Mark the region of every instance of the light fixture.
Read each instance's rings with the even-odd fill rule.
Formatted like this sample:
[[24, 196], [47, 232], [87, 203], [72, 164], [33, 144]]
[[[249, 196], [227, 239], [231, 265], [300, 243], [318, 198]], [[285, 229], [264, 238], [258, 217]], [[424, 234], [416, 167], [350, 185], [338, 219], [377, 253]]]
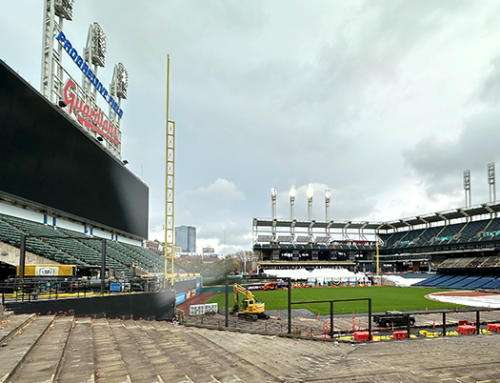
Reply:
[[97, 141], [101, 142], [105, 140], [100, 136], [97, 136], [96, 140], [97, 138]]
[[124, 165], [128, 165], [126, 164], [130, 163], [126, 160], [124, 160], [122, 161]]
[[311, 220], [312, 212], [313, 191], [313, 190], [314, 189], [310, 188], [307, 190], [308, 208], [308, 218], [309, 222]]
[[73, 6], [74, 0], [55, 0], [54, 9], [55, 7], [55, 13], [56, 15], [71, 21], [72, 19]]
[[327, 203], [329, 203], [331, 198], [331, 192], [330, 190], [326, 190], [325, 193], [325, 199]]
[[312, 199], [313, 195], [313, 189], [311, 188], [309, 188], [307, 192], [307, 195], [308, 199]]
[[290, 219], [293, 220], [293, 212], [295, 197], [296, 192], [294, 188], [292, 187], [290, 190], [289, 194], [290, 198]]
[[65, 101], [63, 100], [59, 100], [58, 102], [58, 106], [62, 108], [65, 108], [67, 105]]
[[276, 189], [277, 188], [273, 187], [271, 189], [271, 195], [272, 197], [276, 197]]
[[103, 68], [105, 64], [105, 57], [107, 49], [107, 41], [106, 36], [104, 32], [98, 23], [94, 22], [92, 26], [92, 63]]

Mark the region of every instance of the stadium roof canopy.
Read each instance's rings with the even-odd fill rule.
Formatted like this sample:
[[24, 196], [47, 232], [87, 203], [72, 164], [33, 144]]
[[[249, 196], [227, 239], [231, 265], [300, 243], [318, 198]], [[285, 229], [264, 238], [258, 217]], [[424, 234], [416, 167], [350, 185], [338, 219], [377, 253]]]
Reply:
[[310, 229], [319, 228], [344, 229], [391, 230], [405, 227], [429, 224], [437, 222], [443, 222], [455, 219], [478, 216], [500, 212], [500, 201], [496, 201], [468, 207], [454, 209], [417, 216], [385, 222], [369, 221], [353, 221], [333, 220], [329, 221], [278, 219], [263, 219], [255, 218], [253, 222], [254, 227], [312, 228]]

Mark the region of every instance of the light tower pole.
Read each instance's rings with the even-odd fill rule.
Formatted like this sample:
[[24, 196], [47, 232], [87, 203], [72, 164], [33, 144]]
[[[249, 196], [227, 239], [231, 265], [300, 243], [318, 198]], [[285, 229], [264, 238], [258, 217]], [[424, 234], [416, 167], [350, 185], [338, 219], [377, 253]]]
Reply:
[[311, 188], [309, 188], [307, 192], [308, 204], [308, 218], [309, 222], [311, 220], [312, 212], [313, 191], [313, 189]]
[[292, 187], [290, 190], [289, 194], [290, 198], [290, 219], [293, 220], [294, 206], [295, 199], [295, 195], [296, 193], [294, 188]]
[[470, 170], [465, 170], [463, 173], [463, 183], [465, 194], [465, 207], [470, 207], [471, 205], [471, 187]]
[[[57, 102], [55, 95], [59, 97], [62, 93], [62, 78], [63, 74], [62, 65], [62, 56], [63, 48], [59, 43], [56, 52], [54, 49], [54, 38], [56, 31], [63, 32], [63, 19], [71, 21], [73, 16], [73, 6], [74, 0], [45, 0], [44, 5], [44, 20], [42, 62], [41, 89], [41, 93], [51, 102]], [[54, 19], [58, 15], [58, 22]]]
[[276, 217], [276, 189], [277, 188], [273, 187], [271, 189], [271, 193], [272, 211], [272, 219], [274, 220]]
[[496, 201], [496, 197], [495, 176], [495, 163], [491, 163], [487, 165], [487, 176], [489, 187], [489, 196], [490, 202], [494, 202]]
[[325, 220], [328, 221], [329, 219], [330, 204], [331, 198], [331, 192], [330, 190], [326, 190], [325, 193]]

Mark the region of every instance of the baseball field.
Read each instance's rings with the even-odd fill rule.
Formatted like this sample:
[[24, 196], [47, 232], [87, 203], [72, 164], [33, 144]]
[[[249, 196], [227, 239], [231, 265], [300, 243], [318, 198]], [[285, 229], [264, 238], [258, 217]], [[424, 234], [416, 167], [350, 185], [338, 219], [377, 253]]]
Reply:
[[[427, 289], [407, 287], [372, 286], [364, 287], [332, 287], [312, 288], [292, 289], [292, 302], [339, 299], [372, 298], [372, 312], [379, 312], [391, 310], [407, 311], [431, 309], [444, 309], [457, 307], [457, 305], [433, 301], [424, 296], [437, 292], [449, 290], [437, 289]], [[256, 300], [264, 302], [267, 310], [287, 310], [288, 290], [276, 290], [274, 291], [253, 291]], [[354, 302], [338, 302], [333, 305], [335, 314], [348, 313], [363, 313], [368, 311], [368, 301], [356, 301]], [[329, 303], [314, 303], [316, 304], [295, 305], [291, 308], [305, 308], [315, 314], [328, 314], [330, 310]], [[220, 308], [225, 306], [225, 294], [217, 294], [206, 303], [218, 303]], [[235, 302], [232, 291], [229, 296], [229, 305], [231, 308]], [[240, 302], [245, 295], [239, 294]]]

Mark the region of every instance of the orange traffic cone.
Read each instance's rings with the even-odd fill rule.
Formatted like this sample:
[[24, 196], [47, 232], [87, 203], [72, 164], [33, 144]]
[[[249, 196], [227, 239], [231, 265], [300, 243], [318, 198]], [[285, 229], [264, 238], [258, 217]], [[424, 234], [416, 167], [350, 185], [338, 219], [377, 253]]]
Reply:
[[320, 313], [318, 312], [317, 320], [320, 320]]
[[278, 310], [278, 318], [276, 319], [281, 320], [280, 315], [280, 310]]
[[426, 313], [428, 313], [428, 309], [426, 307]]

